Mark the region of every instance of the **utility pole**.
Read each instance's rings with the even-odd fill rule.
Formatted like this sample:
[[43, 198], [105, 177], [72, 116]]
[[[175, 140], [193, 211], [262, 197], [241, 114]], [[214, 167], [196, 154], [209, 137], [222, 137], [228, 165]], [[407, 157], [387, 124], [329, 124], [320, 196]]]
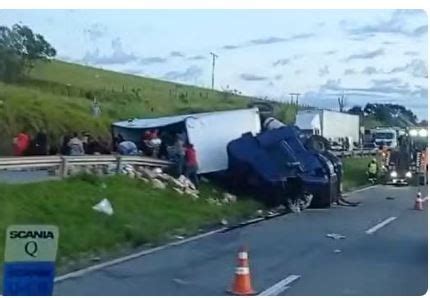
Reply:
[[341, 97], [338, 97], [338, 101], [339, 109], [340, 112], [343, 112], [346, 105], [345, 91], [344, 93], [344, 90]]
[[291, 102], [293, 102], [293, 96], [296, 96], [296, 104], [297, 106], [299, 101], [298, 99], [301, 94], [302, 93], [289, 93], [289, 94], [291, 97]]
[[218, 59], [218, 55], [214, 54], [216, 53], [210, 52], [210, 55], [212, 55], [212, 89], [214, 89], [214, 85], [215, 73], [215, 61], [217, 57]]

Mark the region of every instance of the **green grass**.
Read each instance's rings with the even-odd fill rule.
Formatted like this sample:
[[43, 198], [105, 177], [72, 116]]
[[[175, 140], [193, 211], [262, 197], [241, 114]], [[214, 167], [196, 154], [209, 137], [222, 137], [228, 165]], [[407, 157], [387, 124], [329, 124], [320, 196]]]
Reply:
[[[78, 176], [67, 180], [17, 185], [1, 185], [0, 202], [0, 231], [4, 231], [9, 224], [51, 224], [58, 225], [60, 230], [59, 253], [57, 260], [61, 268], [71, 260], [84, 259], [94, 255], [101, 255], [114, 252], [125, 247], [136, 247], [147, 243], [159, 244], [169, 239], [171, 235], [196, 233], [199, 228], [219, 223], [222, 218], [237, 220], [253, 213], [261, 206], [255, 201], [243, 199], [235, 203], [218, 206], [207, 203], [204, 199], [210, 197], [221, 198], [222, 193], [206, 183], [202, 185], [200, 199], [193, 201], [188, 195], [180, 195], [171, 189], [157, 190], [141, 180], [134, 180], [124, 176], [98, 178], [94, 176]], [[111, 201], [115, 214], [110, 216], [93, 211], [91, 207], [105, 197]], [[4, 233], [0, 233], [0, 243], [4, 243]], [[4, 246], [0, 244], [0, 255], [3, 255]], [[107, 184], [106, 188], [101, 187], [102, 183]]]
[[343, 190], [348, 191], [358, 187], [363, 186], [368, 184], [367, 175], [366, 176], [367, 167], [372, 158], [373, 157], [358, 157], [356, 158], [347, 158], [343, 160], [344, 173], [343, 180]]
[[[252, 98], [224, 93], [211, 90], [109, 71], [58, 61], [54, 61], [50, 63], [38, 63], [32, 71], [29, 78], [14, 85], [0, 83], [0, 129], [3, 133], [0, 142], [0, 154], [11, 154], [11, 140], [20, 130], [26, 130], [33, 134], [42, 128], [48, 131], [51, 142], [58, 142], [61, 135], [75, 131], [87, 130], [98, 136], [108, 137], [110, 129], [110, 124], [115, 121], [137, 117], [154, 117], [163, 115], [180, 114], [195, 112], [235, 109], [246, 107]], [[92, 100], [95, 96], [101, 104], [102, 112], [102, 119], [95, 119], [90, 114]]]
[[[203, 88], [104, 70], [92, 67], [58, 61], [55, 60], [49, 63], [36, 63], [35, 67], [30, 73], [29, 77], [15, 85], [0, 83], [0, 129], [3, 133], [0, 143], [0, 155], [11, 154], [11, 140], [20, 130], [26, 130], [32, 134], [41, 129], [46, 129], [51, 143], [58, 143], [61, 136], [69, 132], [86, 130], [97, 136], [108, 137], [111, 122], [132, 118], [153, 117], [159, 116], [244, 108], [256, 98], [236, 95]], [[290, 104], [274, 103], [276, 116], [287, 123], [294, 122], [297, 106]], [[102, 111], [102, 119], [95, 119], [90, 114], [92, 101], [94, 96], [101, 105]]]

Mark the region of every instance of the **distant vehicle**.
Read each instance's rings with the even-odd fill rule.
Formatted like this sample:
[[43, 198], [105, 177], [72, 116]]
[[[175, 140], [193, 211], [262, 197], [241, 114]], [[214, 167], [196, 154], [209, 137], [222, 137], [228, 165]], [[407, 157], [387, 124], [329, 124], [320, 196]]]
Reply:
[[389, 171], [387, 174], [386, 180], [387, 184], [399, 185], [420, 184], [425, 184], [428, 180], [428, 166], [427, 162], [428, 146], [428, 132], [426, 128], [415, 127], [411, 127], [406, 135], [402, 135], [399, 139], [399, 145], [397, 149], [392, 150], [389, 160]]
[[397, 148], [398, 145], [397, 140], [398, 137], [396, 129], [392, 128], [376, 128], [372, 130], [371, 130], [375, 144], [379, 147], [380, 146], [385, 146], [388, 148], [393, 149]]
[[364, 150], [368, 150], [377, 151], [378, 149], [377, 145], [373, 142], [366, 142], [362, 144], [362, 149]]
[[319, 135], [333, 142], [341, 143], [340, 139], [348, 138], [349, 147], [351, 151], [354, 143], [360, 143], [360, 135], [359, 116], [335, 111], [314, 109], [309, 110], [302, 110], [297, 113], [295, 125], [299, 127], [303, 132], [309, 135]]

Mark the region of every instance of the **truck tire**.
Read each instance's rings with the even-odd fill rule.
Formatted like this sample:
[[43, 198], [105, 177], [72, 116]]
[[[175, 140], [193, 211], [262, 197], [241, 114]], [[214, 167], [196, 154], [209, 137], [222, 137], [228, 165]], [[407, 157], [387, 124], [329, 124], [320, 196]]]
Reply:
[[317, 135], [312, 135], [307, 139], [305, 143], [305, 147], [309, 150], [314, 150], [320, 153], [326, 152], [327, 151], [331, 149], [330, 142], [329, 144], [328, 140], [321, 136]]

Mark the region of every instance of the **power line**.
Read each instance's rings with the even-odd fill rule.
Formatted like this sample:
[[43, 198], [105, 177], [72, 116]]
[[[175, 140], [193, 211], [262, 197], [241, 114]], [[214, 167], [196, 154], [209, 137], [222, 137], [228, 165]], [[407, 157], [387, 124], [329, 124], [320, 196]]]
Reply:
[[210, 55], [212, 55], [212, 89], [214, 89], [215, 72], [215, 62], [216, 58], [220, 57], [219, 56], [212, 52], [210, 52]]

